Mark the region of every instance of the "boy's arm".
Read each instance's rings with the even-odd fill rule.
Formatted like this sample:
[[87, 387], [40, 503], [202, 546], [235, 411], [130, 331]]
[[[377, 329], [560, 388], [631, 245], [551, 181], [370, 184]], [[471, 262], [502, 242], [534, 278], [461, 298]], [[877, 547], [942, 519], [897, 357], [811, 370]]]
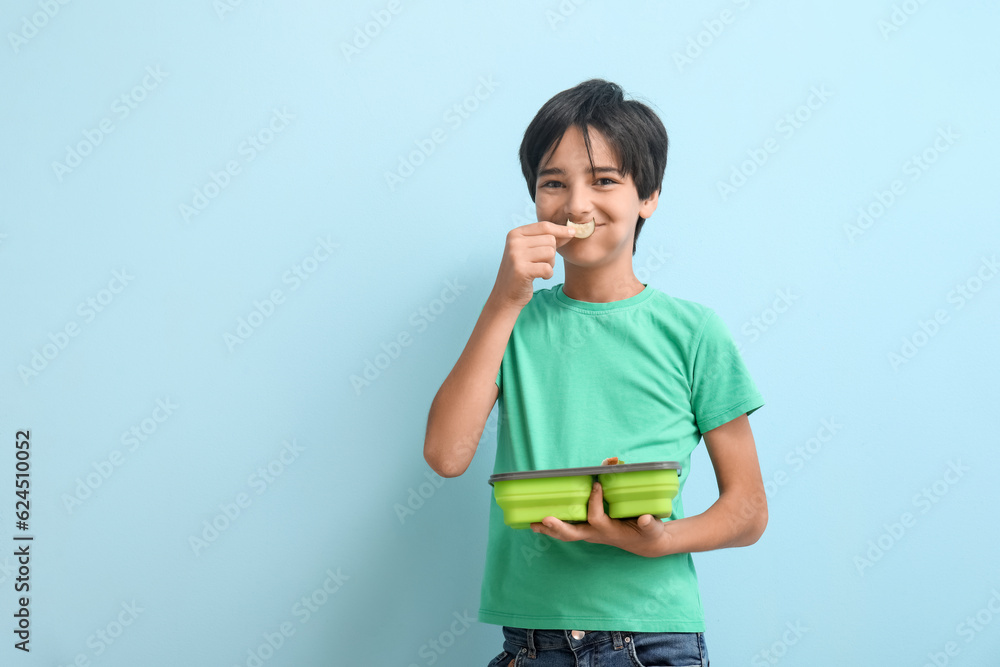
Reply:
[[552, 277], [557, 248], [571, 240], [575, 234], [573, 230], [546, 220], [512, 229], [508, 234], [495, 285], [461, 356], [435, 396], [429, 412], [424, 445], [424, 456], [429, 465], [442, 477], [454, 477], [462, 474], [471, 463], [487, 419], [499, 392], [495, 382], [507, 343], [518, 315], [533, 295], [533, 279]]
[[719, 499], [702, 514], [670, 522], [669, 532], [673, 533], [671, 553], [696, 552], [731, 547], [748, 546], [755, 543], [763, 533], [768, 521], [767, 502], [754, 440], [746, 414], [703, 434], [704, 440], [715, 471], [719, 490]]
[[767, 504], [753, 437], [746, 414], [703, 434], [707, 448], [715, 470], [719, 488], [719, 499], [702, 514], [663, 523], [648, 514], [633, 520], [613, 520], [604, 513], [602, 492], [599, 484], [595, 484], [591, 496], [587, 523], [572, 525], [549, 516], [541, 523], [532, 524], [533, 530], [566, 541], [582, 540], [612, 545], [643, 556], [653, 557], [750, 545], [759, 539], [767, 523]]
[[488, 300], [461, 356], [435, 396], [429, 411], [424, 447], [424, 457], [433, 470], [443, 477], [454, 477], [462, 474], [471, 462], [489, 414], [500, 392], [495, 382], [508, 339], [520, 310]]

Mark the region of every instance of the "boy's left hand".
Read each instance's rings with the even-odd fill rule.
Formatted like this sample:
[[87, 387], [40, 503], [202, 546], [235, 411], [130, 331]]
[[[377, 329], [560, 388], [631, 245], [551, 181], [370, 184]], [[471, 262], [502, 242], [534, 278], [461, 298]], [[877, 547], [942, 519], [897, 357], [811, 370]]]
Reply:
[[595, 481], [588, 503], [588, 523], [570, 524], [551, 516], [547, 517], [540, 523], [532, 523], [531, 527], [534, 532], [544, 534], [559, 540], [568, 542], [580, 540], [617, 547], [642, 556], [655, 557], [673, 553], [670, 549], [672, 538], [668, 525], [649, 514], [643, 515], [635, 519], [620, 520], [609, 517], [604, 511], [603, 494], [600, 483]]

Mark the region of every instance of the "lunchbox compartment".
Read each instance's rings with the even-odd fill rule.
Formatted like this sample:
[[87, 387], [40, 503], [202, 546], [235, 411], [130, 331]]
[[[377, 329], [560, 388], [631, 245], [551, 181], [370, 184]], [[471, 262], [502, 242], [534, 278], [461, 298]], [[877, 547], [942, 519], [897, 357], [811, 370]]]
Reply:
[[672, 499], [678, 494], [680, 466], [677, 462], [663, 461], [659, 462], [624, 464], [502, 473], [492, 475], [488, 481], [494, 488], [494, 495], [503, 512], [505, 525], [518, 529], [530, 527], [530, 523], [539, 522], [547, 516], [553, 516], [564, 521], [586, 521], [588, 501], [595, 477], [601, 482], [609, 516], [613, 518], [627, 518], [650, 514], [662, 519], [672, 515]]

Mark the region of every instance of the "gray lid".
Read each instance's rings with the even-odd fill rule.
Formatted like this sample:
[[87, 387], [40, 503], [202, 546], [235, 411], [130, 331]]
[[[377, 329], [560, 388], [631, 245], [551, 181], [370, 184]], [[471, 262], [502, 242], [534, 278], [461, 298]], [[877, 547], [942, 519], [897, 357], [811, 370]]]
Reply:
[[657, 462], [605, 465], [517, 472], [500, 473], [491, 475], [488, 481], [491, 485], [497, 481], [508, 481], [554, 477], [577, 476], [590, 476], [602, 474], [675, 469], [680, 475], [681, 467], [678, 462], [668, 461]]

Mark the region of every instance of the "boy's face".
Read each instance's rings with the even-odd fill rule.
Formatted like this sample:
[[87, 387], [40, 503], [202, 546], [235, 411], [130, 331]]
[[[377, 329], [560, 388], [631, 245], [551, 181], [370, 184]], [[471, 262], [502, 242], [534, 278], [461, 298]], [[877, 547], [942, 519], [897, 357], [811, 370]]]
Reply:
[[640, 200], [631, 176], [623, 176], [618, 170], [618, 160], [603, 134], [592, 128], [588, 129], [595, 171], [592, 171], [581, 129], [571, 126], [564, 134], [555, 151], [546, 155], [539, 167], [535, 202], [538, 219], [564, 224], [569, 220], [580, 223], [596, 220], [594, 235], [586, 239], [575, 239], [558, 249], [566, 262], [584, 267], [593, 267], [627, 259], [630, 266], [635, 227], [639, 217], [649, 218], [656, 208], [658, 192], [646, 200]]

